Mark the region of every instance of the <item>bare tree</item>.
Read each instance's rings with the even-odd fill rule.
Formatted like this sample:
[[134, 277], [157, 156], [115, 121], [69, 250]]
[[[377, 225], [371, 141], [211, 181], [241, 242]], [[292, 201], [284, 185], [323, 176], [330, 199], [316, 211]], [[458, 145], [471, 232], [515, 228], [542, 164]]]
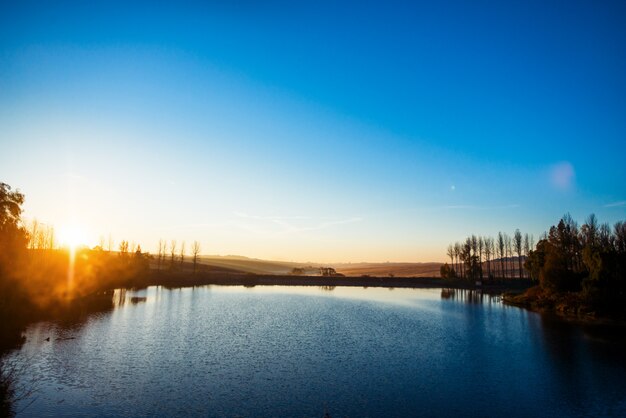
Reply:
[[36, 249], [38, 233], [39, 233], [39, 223], [37, 219], [33, 219], [31, 223], [31, 225], [28, 238], [29, 238], [29, 248], [32, 250]]
[[176, 240], [172, 240], [170, 241], [170, 245], [171, 263], [170, 267], [173, 271], [175, 265], [176, 253], [177, 245]]
[[107, 250], [109, 253], [111, 252], [114, 245], [114, 242], [110, 233], [109, 234], [108, 239]]
[[504, 259], [503, 261], [504, 255], [504, 249], [505, 245], [504, 238], [502, 232], [498, 232], [497, 242], [496, 245], [497, 255], [500, 260], [500, 277], [504, 277]]
[[516, 252], [518, 257], [519, 277], [520, 279], [523, 278], [522, 263], [522, 235], [519, 229], [516, 229], [514, 233], [513, 242], [514, 247], [515, 251]]
[[483, 254], [485, 245], [485, 241], [483, 237], [479, 235], [478, 240], [478, 244], [479, 260], [479, 264], [481, 267], [480, 272], [480, 276], [482, 282], [483, 279], [483, 273], [482, 268], [483, 258]]
[[160, 271], [161, 269], [162, 258], [165, 250], [164, 245], [163, 239], [159, 239], [158, 245], [157, 260], [157, 271]]
[[456, 273], [460, 278], [460, 269], [459, 260], [461, 252], [461, 247], [459, 242], [456, 242], [454, 245], [454, 250], [456, 261]]
[[48, 237], [48, 248], [52, 250], [53, 249], [55, 248], [56, 244], [56, 238], [55, 231], [54, 227], [50, 227], [50, 229]]
[[195, 275], [196, 271], [197, 261], [201, 248], [200, 249], [200, 244], [198, 241], [194, 241], [191, 248], [193, 257], [193, 272]]
[[587, 245], [593, 246], [597, 245], [598, 229], [598, 222], [594, 213], [588, 216], [585, 224], [581, 228], [581, 233], [583, 240], [583, 247]]
[[126, 256], [129, 250], [129, 244], [127, 240], [122, 240], [119, 246], [120, 255], [122, 256]]
[[185, 248], [185, 244], [184, 240], [181, 244], [180, 253], [180, 267], [182, 271], [184, 267], [184, 262]]
[[472, 245], [472, 241], [471, 237], [468, 237], [465, 242], [463, 246], [463, 257], [462, 257], [465, 264], [464, 269], [464, 276], [467, 277], [470, 272], [469, 270], [470, 266], [471, 255]]
[[512, 238], [505, 233], [505, 237], [506, 257], [506, 270], [509, 276], [509, 278], [513, 278], [513, 274], [514, 270], [512, 264], [513, 251]]
[[493, 254], [493, 238], [489, 237], [488, 237], [486, 238], [485, 239], [485, 255], [487, 267], [487, 277], [490, 278], [491, 276], [491, 257]]
[[622, 221], [618, 221], [620, 222], [615, 223], [614, 227], [613, 227], [615, 239], [615, 247], [617, 251], [623, 254], [626, 253], [626, 222]]
[[448, 257], [450, 257], [451, 263], [452, 268], [454, 269], [454, 247], [451, 243], [448, 247], [447, 252]]
[[524, 255], [527, 260], [528, 258], [531, 250], [530, 237], [528, 233], [527, 232], [524, 236], [524, 241], [523, 245]]

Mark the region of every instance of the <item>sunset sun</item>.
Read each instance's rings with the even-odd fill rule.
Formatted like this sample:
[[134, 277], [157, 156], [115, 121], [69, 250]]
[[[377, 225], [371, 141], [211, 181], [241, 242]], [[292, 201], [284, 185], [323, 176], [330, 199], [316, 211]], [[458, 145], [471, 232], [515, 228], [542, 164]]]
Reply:
[[58, 230], [58, 238], [59, 242], [62, 246], [66, 246], [73, 250], [82, 245], [86, 245], [86, 233], [82, 227], [74, 223], [71, 223], [60, 226]]

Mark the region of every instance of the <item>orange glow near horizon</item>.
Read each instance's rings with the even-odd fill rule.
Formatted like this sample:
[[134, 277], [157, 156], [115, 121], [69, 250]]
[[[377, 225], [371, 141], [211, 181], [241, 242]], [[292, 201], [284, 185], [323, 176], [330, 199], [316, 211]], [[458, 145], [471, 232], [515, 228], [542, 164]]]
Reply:
[[58, 239], [60, 244], [65, 247], [68, 247], [72, 253], [79, 247], [85, 245], [87, 240], [86, 235], [84, 229], [77, 225], [78, 224], [71, 224], [61, 225], [58, 229]]
[[69, 223], [60, 226], [58, 230], [58, 238], [61, 245], [68, 248], [69, 256], [69, 262], [67, 276], [67, 281], [68, 297], [70, 297], [73, 288], [76, 252], [77, 248], [86, 244], [86, 234], [84, 229], [75, 223]]

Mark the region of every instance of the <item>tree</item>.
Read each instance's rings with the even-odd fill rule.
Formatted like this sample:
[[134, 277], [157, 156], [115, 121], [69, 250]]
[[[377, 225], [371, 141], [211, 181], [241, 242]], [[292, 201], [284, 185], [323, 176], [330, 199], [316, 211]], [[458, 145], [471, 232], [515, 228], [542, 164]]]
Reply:
[[507, 271], [508, 273], [511, 278], [513, 277], [513, 272], [511, 268], [512, 248], [512, 238], [505, 233], [504, 235], [505, 245], [506, 263], [505, 278], [507, 275]]
[[468, 278], [470, 271], [469, 271], [471, 255], [472, 243], [471, 237], [467, 237], [466, 240], [462, 250], [462, 257], [464, 265], [464, 277]]
[[119, 251], [121, 256], [126, 256], [129, 251], [129, 244], [127, 240], [122, 240], [119, 246]]
[[157, 262], [157, 270], [160, 271], [161, 269], [162, 260], [164, 255], [165, 249], [165, 244], [163, 240], [164, 239], [159, 239], [158, 245]]
[[513, 241], [515, 252], [516, 252], [518, 257], [519, 277], [521, 279], [523, 278], [522, 261], [522, 235], [519, 229], [516, 229], [514, 233]]
[[170, 268], [173, 270], [175, 266], [175, 262], [177, 245], [176, 240], [171, 240], [170, 243], [170, 248], [171, 260]]
[[454, 251], [454, 247], [451, 243], [448, 247], [447, 252], [448, 257], [450, 257], [452, 267], [454, 264], [454, 257], [455, 253]]
[[31, 221], [31, 225], [29, 235], [29, 250], [33, 250], [37, 248], [37, 239], [39, 231], [39, 223], [36, 218]]
[[501, 277], [503, 278], [505, 277], [504, 268], [504, 261], [505, 243], [504, 234], [503, 236], [502, 232], [498, 232], [498, 239], [497, 243], [498, 255], [500, 259], [500, 264], [501, 270], [500, 268]]
[[24, 285], [25, 281], [21, 275], [24, 271], [23, 267], [27, 256], [27, 246], [29, 242], [28, 232], [23, 226], [21, 221], [22, 207], [24, 200], [24, 195], [17, 190], [13, 191], [8, 184], [0, 182], [0, 336], [3, 343], [14, 339], [16, 343], [19, 339], [24, 318], [19, 314], [27, 312], [31, 309], [31, 299], [27, 297]]
[[459, 242], [456, 242], [454, 245], [454, 252], [456, 260], [456, 266], [455, 270], [457, 275], [461, 274], [462, 275], [460, 271], [460, 264], [461, 247]]
[[614, 243], [616, 249], [618, 253], [626, 253], [626, 222], [620, 221], [614, 225], [614, 234], [615, 238]]
[[8, 276], [15, 272], [17, 266], [23, 259], [28, 241], [28, 233], [23, 227], [21, 221], [22, 206], [24, 202], [24, 195], [17, 190], [13, 191], [8, 184], [0, 182], [0, 278]]
[[331, 267], [320, 267], [319, 270], [321, 276], [340, 276], [339, 272], [338, 274], [335, 269]]
[[193, 271], [194, 275], [196, 273], [196, 269], [198, 257], [199, 254], [201, 249], [200, 244], [198, 241], [194, 241], [192, 245], [193, 265]]
[[483, 278], [482, 270], [483, 254], [485, 245], [485, 241], [483, 237], [481, 235], [478, 239], [479, 260], [481, 267], [480, 275], [481, 281]]
[[491, 270], [491, 256], [492, 258], [494, 248], [493, 247], [493, 238], [489, 237], [485, 238], [485, 253], [487, 268], [487, 278], [491, 278], [492, 275]]
[[582, 226], [581, 230], [582, 246], [584, 247], [588, 245], [593, 246], [597, 245], [598, 226], [598, 222], [595, 214], [590, 214], [586, 220], [586, 223]]
[[454, 277], [454, 270], [446, 263], [440, 267], [440, 276], [445, 279]]
[[180, 267], [182, 271], [184, 267], [185, 243], [185, 242], [184, 240], [181, 244], [180, 255]]
[[528, 233], [527, 232], [524, 236], [523, 250], [524, 252], [525, 259], [527, 259], [529, 255], [531, 250], [530, 237]]
[[[476, 235], [472, 234], [470, 238], [472, 254], [471, 257], [478, 259], [478, 241], [479, 241]], [[469, 260], [471, 268], [471, 265], [472, 259]], [[473, 276], [470, 278], [474, 279], [477, 278]]]

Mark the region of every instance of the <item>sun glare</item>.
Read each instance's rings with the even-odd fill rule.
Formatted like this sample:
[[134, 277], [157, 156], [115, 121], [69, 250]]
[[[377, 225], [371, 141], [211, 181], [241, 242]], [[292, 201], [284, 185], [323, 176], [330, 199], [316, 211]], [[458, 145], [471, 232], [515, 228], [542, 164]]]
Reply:
[[80, 246], [85, 244], [86, 240], [86, 237], [83, 229], [73, 223], [68, 225], [64, 225], [59, 228], [58, 235], [59, 242], [62, 246], [66, 246], [73, 250]]

